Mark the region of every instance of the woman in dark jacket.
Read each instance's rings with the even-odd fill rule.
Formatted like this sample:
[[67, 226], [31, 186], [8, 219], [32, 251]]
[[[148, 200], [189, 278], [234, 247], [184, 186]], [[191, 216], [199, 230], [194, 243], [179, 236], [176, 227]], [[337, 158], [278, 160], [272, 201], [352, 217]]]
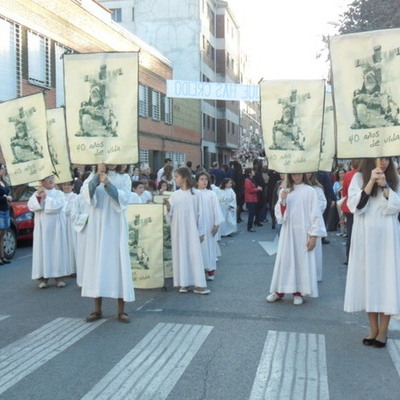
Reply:
[[5, 165], [0, 163], [0, 265], [11, 263], [4, 257], [4, 245], [3, 241], [6, 230], [10, 227], [10, 203], [12, 199], [10, 195], [10, 190], [5, 181], [4, 176], [6, 173]]

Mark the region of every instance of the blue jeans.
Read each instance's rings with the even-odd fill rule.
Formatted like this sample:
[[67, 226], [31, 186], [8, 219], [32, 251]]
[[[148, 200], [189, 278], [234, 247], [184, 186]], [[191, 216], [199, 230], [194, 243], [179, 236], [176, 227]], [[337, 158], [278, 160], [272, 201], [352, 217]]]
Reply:
[[247, 230], [251, 229], [253, 227], [254, 217], [255, 219], [256, 207], [257, 203], [252, 203], [246, 202], [246, 206], [248, 211], [248, 215]]

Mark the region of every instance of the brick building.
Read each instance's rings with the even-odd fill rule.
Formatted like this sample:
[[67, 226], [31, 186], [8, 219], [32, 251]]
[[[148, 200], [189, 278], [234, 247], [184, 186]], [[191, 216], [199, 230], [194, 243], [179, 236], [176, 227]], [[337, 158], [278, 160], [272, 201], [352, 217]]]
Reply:
[[171, 62], [159, 52], [117, 24], [112, 20], [110, 11], [94, 0], [1, 0], [0, 5], [0, 72], [2, 79], [0, 90], [0, 102], [43, 91], [47, 109], [64, 105], [63, 68], [62, 55], [67, 52], [85, 53], [115, 51], [140, 51], [139, 62], [139, 141], [141, 161], [150, 163], [155, 170], [163, 163], [163, 159], [168, 156], [180, 163], [190, 159], [195, 165], [200, 162], [200, 123], [192, 120], [193, 106], [166, 98], [166, 80], [172, 79], [172, 69]]

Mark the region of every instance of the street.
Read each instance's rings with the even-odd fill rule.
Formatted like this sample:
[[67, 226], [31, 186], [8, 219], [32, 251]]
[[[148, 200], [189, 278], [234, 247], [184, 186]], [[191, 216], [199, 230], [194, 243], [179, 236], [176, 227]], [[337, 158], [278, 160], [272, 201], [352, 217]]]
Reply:
[[54, 286], [41, 291], [31, 279], [31, 246], [20, 247], [11, 264], [0, 266], [0, 399], [14, 400], [41, 399], [175, 399], [180, 400], [339, 399], [399, 399], [400, 349], [399, 321], [392, 321], [388, 345], [386, 349], [366, 348], [360, 341], [368, 333], [366, 313], [348, 314], [343, 312], [343, 300], [347, 267], [343, 265], [345, 249], [344, 239], [329, 233], [330, 244], [323, 246], [324, 276], [319, 286], [320, 298], [306, 299], [304, 305], [294, 307], [291, 296], [272, 304], [266, 302], [275, 256], [269, 256], [259, 242], [272, 242], [277, 234], [268, 223], [253, 233], [247, 232], [245, 223], [240, 223], [238, 234], [221, 240], [222, 256], [214, 283], [210, 281], [211, 295], [179, 294], [171, 279], [166, 280], [166, 289], [136, 290], [136, 301], [126, 306], [132, 323], [124, 325], [116, 320], [117, 300], [103, 299], [103, 319], [89, 325], [83, 319], [92, 311], [93, 299], [82, 298], [73, 278], [66, 279], [67, 287], [59, 289]]

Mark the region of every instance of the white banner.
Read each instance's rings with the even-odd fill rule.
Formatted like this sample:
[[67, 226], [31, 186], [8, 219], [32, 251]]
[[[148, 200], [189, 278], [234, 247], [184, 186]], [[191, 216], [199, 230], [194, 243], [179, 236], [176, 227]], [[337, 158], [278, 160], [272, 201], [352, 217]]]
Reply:
[[260, 89], [258, 85], [244, 85], [231, 83], [213, 82], [202, 82], [175, 80], [167, 80], [167, 97], [201, 99], [219, 100], [242, 101], [260, 101]]

